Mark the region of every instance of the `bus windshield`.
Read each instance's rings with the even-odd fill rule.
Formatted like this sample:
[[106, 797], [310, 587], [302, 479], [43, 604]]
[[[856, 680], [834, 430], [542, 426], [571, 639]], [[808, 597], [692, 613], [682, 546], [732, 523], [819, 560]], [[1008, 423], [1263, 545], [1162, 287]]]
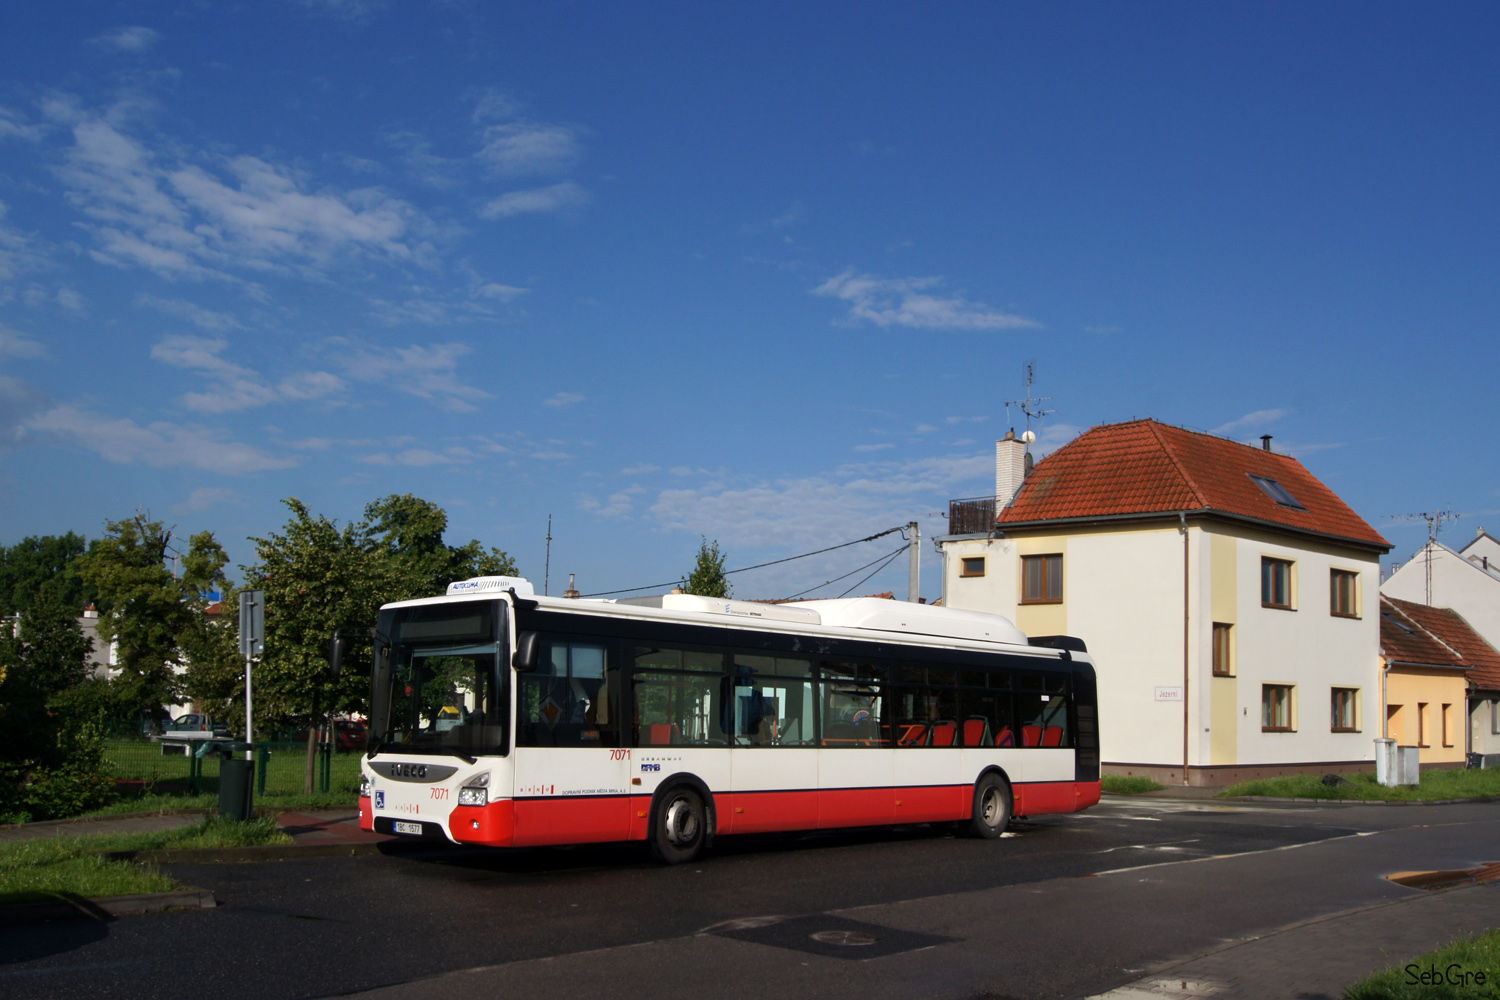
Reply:
[[505, 605], [494, 600], [386, 610], [381, 616], [376, 635], [370, 738], [370, 752], [442, 753], [467, 756], [506, 753], [507, 689], [503, 642]]

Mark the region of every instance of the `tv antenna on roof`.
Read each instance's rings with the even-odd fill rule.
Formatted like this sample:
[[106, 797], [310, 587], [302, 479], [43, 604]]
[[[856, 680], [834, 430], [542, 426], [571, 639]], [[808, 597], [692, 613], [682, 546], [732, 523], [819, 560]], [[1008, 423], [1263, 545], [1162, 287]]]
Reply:
[[1026, 368], [1026, 398], [1019, 400], [1005, 400], [1007, 408], [1015, 404], [1026, 417], [1026, 428], [1022, 439], [1028, 446], [1037, 438], [1031, 429], [1031, 421], [1052, 414], [1056, 410], [1040, 408], [1040, 404], [1049, 401], [1051, 397], [1032, 397], [1032, 388], [1034, 380], [1034, 362], [1028, 362]]
[[1424, 548], [1425, 576], [1425, 604], [1432, 606], [1432, 549], [1442, 528], [1443, 522], [1457, 520], [1461, 515], [1453, 512], [1451, 508], [1444, 508], [1434, 512], [1422, 512], [1392, 515], [1391, 521], [1426, 521], [1428, 528], [1428, 541]]

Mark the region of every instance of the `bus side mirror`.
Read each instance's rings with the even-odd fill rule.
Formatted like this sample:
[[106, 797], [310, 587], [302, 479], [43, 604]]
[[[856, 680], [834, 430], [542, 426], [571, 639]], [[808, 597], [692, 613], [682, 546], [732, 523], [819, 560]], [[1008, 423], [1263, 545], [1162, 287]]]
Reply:
[[335, 633], [329, 644], [328, 659], [329, 663], [328, 668], [330, 676], [335, 680], [339, 677], [343, 658], [347, 649], [348, 640], [344, 637]]
[[534, 632], [522, 632], [518, 637], [517, 647], [512, 658], [513, 669], [518, 672], [529, 672], [536, 669], [539, 640], [538, 634]]

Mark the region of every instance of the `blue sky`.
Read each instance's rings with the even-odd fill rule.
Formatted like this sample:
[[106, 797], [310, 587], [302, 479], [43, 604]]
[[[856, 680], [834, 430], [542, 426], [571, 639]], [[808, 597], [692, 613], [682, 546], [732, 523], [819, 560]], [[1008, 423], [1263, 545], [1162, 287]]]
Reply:
[[[817, 549], [916, 519], [937, 535], [948, 499], [993, 493], [993, 446], [1032, 361], [1052, 413], [1040, 423], [1042, 452], [1093, 425], [1147, 416], [1248, 441], [1269, 432], [1409, 556], [1426, 529], [1388, 516], [1449, 506], [1465, 516], [1443, 536], [1457, 543], [1500, 516], [1491, 379], [1496, 366], [1499, 12], [1482, 4], [494, 4], [473, 2], [11, 3], [0, 10], [0, 540], [100, 527], [141, 507], [187, 533], [213, 529], [239, 563], [254, 558], [246, 537], [277, 529], [291, 494], [341, 521], [387, 493], [415, 492], [449, 509], [452, 537], [506, 548], [540, 585], [550, 513], [554, 594], [574, 571], [584, 593], [657, 583], [686, 573], [702, 535], [721, 541], [732, 568]], [[892, 538], [736, 578], [739, 597], [787, 596], [854, 569], [901, 544]], [[904, 558], [857, 591], [906, 588]], [[924, 544], [924, 595], [938, 596], [934, 554]]]

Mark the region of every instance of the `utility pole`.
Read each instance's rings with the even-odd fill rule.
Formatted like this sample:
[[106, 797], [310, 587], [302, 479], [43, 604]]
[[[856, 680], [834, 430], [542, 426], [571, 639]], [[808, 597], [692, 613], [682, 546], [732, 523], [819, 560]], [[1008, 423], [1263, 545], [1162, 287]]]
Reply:
[[264, 654], [264, 614], [265, 596], [263, 590], [240, 591], [240, 651], [245, 660], [245, 696], [246, 742], [251, 748], [246, 751], [248, 760], [253, 761], [252, 663], [253, 659]]
[[550, 544], [552, 540], [551, 530], [552, 522], [552, 516], [549, 512], [548, 519], [546, 542], [544, 572], [544, 596], [549, 596], [550, 578]]
[[919, 603], [920, 587], [920, 529], [919, 522], [913, 521], [908, 523], [907, 527], [910, 533], [909, 538], [909, 585], [908, 602], [913, 603]]

